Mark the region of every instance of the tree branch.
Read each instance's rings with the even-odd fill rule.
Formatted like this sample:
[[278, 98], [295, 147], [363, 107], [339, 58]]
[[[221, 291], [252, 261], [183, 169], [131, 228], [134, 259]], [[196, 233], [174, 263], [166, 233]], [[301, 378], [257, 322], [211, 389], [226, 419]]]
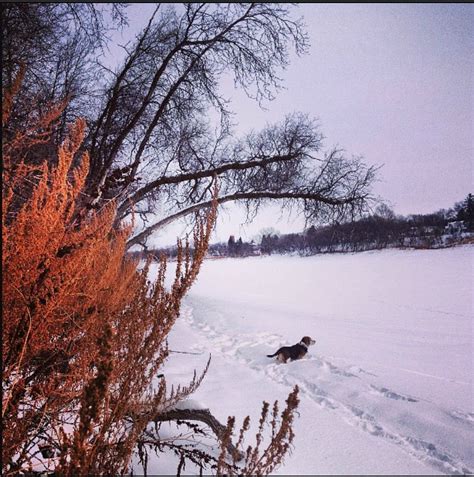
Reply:
[[[149, 32], [155, 16], [159, 9], [159, 5], [155, 10], [148, 23], [148, 24], [141, 34], [133, 51], [129, 56], [117, 77], [113, 85], [109, 90], [109, 98], [101, 114], [98, 119], [93, 131], [92, 136], [90, 150], [90, 155], [93, 166], [102, 167], [103, 164], [95, 164], [101, 155], [95, 153], [96, 143], [98, 139], [98, 134], [103, 130], [108, 131], [110, 127], [110, 123], [116, 110], [119, 97], [119, 92], [122, 84], [128, 72], [132, 67], [138, 56], [143, 43], [145, 40]], [[101, 142], [98, 148], [100, 152], [103, 147], [106, 136], [105, 133], [102, 137]]]
[[[355, 203], [361, 200], [368, 198], [364, 195], [356, 195], [338, 199], [325, 196], [318, 193], [306, 192], [248, 192], [246, 193], [236, 193], [225, 196], [219, 197], [216, 200], [219, 205], [228, 202], [242, 200], [277, 199], [304, 200], [317, 201], [324, 204], [334, 206], [340, 206]], [[199, 203], [181, 210], [161, 220], [130, 239], [127, 243], [127, 248], [141, 244], [155, 231], [168, 225], [172, 222], [203, 209], [211, 207], [213, 200]]]
[[245, 162], [237, 162], [227, 163], [218, 167], [211, 168], [204, 170], [170, 176], [163, 176], [149, 183], [137, 191], [119, 206], [117, 213], [118, 217], [122, 218], [129, 208], [133, 205], [144, 199], [149, 193], [161, 186], [171, 184], [176, 184], [183, 182], [219, 175], [230, 170], [243, 170], [263, 166], [274, 163], [295, 160], [299, 154], [277, 155], [260, 159], [256, 159]]
[[[203, 422], [212, 430], [219, 440], [223, 438], [226, 427], [217, 420], [211, 413], [209, 409], [173, 409], [164, 413], [156, 415], [153, 419], [154, 422], [174, 421], [181, 420]], [[229, 441], [227, 449], [231, 455], [238, 455], [240, 461], [243, 457], [243, 454]]]

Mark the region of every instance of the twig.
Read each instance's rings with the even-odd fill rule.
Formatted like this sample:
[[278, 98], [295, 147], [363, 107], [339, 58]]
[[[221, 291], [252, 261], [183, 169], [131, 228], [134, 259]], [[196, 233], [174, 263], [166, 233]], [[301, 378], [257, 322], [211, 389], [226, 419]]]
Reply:
[[203, 352], [198, 352], [200, 353], [192, 352], [178, 351], [172, 350], [168, 350], [169, 353], [189, 354], [190, 355], [201, 355], [205, 353]]

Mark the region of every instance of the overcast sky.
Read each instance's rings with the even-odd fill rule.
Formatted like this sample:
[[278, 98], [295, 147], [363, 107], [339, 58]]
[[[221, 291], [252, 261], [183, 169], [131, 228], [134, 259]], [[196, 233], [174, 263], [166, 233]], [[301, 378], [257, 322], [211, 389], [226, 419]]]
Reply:
[[[327, 148], [337, 145], [345, 149], [348, 154], [362, 155], [369, 165], [383, 165], [375, 192], [390, 203], [397, 214], [425, 213], [449, 207], [474, 190], [473, 158], [474, 154], [474, 6], [470, 4], [300, 4], [294, 13], [304, 17], [311, 44], [309, 54], [299, 57], [294, 55], [288, 69], [281, 74], [286, 88], [263, 110], [241, 92], [234, 90], [232, 81], [222, 83], [222, 93], [231, 98], [238, 134], [261, 128], [268, 122], [276, 122], [292, 111], [302, 111], [318, 118]], [[278, 210], [266, 209], [249, 225], [242, 225], [246, 217], [235, 206], [228, 206], [222, 212], [212, 241], [227, 240], [230, 233], [248, 240], [264, 228], [272, 227], [283, 233], [302, 231], [303, 221], [296, 217], [280, 216]], [[129, 8], [130, 26], [124, 33], [124, 39], [130, 39], [147, 20], [154, 5], [149, 4], [134, 4]], [[160, 245], [173, 243], [183, 226], [173, 226], [154, 237], [153, 243]]]

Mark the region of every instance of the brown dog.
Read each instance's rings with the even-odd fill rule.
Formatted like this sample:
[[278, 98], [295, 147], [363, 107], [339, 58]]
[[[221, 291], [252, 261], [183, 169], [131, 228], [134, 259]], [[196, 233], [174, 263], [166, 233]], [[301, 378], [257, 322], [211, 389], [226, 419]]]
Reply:
[[278, 351], [271, 355], [267, 355], [267, 357], [277, 357], [278, 362], [286, 363], [288, 359], [295, 360], [303, 358], [306, 354], [308, 350], [308, 346], [315, 344], [315, 340], [308, 336], [304, 336], [299, 343], [292, 346], [281, 347]]

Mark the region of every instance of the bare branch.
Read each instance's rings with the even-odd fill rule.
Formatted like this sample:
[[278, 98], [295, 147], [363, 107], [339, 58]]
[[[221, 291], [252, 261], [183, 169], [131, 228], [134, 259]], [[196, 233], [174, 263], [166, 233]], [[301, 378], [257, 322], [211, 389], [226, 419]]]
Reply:
[[227, 163], [221, 166], [199, 171], [189, 173], [185, 173], [172, 176], [164, 176], [154, 181], [149, 183], [127, 199], [128, 203], [124, 203], [118, 210], [119, 217], [125, 213], [131, 205], [140, 201], [148, 194], [152, 191], [164, 185], [175, 184], [192, 180], [211, 177], [218, 175], [231, 170], [242, 170], [254, 168], [278, 162], [289, 161], [296, 159], [296, 155], [287, 155], [283, 156], [278, 156], [268, 157], [260, 159], [250, 160], [246, 162], [239, 162]]
[[[354, 195], [346, 198], [337, 199], [325, 196], [317, 193], [289, 192], [274, 193], [268, 192], [251, 192], [247, 193], [236, 193], [229, 195], [216, 198], [218, 204], [221, 205], [227, 202], [234, 202], [244, 200], [284, 200], [316, 202], [326, 205], [337, 207], [351, 205], [355, 206], [360, 203], [369, 199], [368, 194], [360, 194], [354, 193]], [[130, 239], [127, 244], [127, 248], [143, 243], [151, 234], [157, 230], [161, 229], [173, 222], [184, 217], [204, 209], [208, 209], [213, 205], [211, 200], [188, 207], [161, 220]]]
[[[219, 440], [223, 438], [224, 433], [226, 429], [226, 426], [219, 422], [217, 418], [211, 413], [209, 409], [173, 409], [163, 413], [161, 413], [153, 417], [153, 422], [178, 421], [197, 421], [202, 422], [208, 426], [214, 433]], [[227, 449], [232, 455], [237, 455], [241, 458], [239, 460], [243, 458], [243, 454], [235, 447], [231, 441], [228, 442]]]

